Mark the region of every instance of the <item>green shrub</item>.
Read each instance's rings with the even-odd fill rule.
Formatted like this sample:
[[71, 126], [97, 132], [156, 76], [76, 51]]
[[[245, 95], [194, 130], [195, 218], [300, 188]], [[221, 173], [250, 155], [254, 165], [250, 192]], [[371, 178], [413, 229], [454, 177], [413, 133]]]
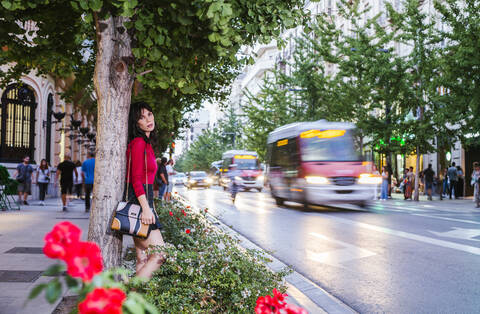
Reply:
[[0, 165], [0, 185], [4, 185], [6, 186], [5, 193], [8, 194], [16, 194], [17, 192], [18, 186], [18, 182], [15, 180], [10, 178], [10, 176], [6, 167]]
[[[156, 305], [161, 313], [239, 313], [254, 312], [256, 301], [259, 296], [270, 294], [273, 288], [285, 291], [283, 278], [288, 274], [288, 270], [276, 273], [272, 272], [265, 264], [269, 261], [262, 251], [254, 250], [245, 250], [238, 245], [238, 241], [215, 227], [206, 217], [205, 212], [195, 213], [176, 201], [166, 206], [158, 203], [157, 211], [164, 228], [162, 232], [167, 245], [155, 250], [167, 252], [168, 256], [166, 261], [149, 282], [136, 286], [137, 292], [141, 292], [149, 302]], [[135, 266], [130, 264], [130, 269]]]

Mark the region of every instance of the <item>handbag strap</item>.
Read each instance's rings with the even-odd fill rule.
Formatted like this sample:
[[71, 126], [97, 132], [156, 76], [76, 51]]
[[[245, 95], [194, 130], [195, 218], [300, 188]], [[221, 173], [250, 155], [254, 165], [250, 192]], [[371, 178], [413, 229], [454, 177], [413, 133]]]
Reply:
[[[128, 194], [130, 183], [130, 175], [132, 159], [131, 156], [131, 150], [130, 148], [129, 155], [129, 160], [127, 174], [127, 187], [125, 190], [125, 201], [127, 201]], [[145, 163], [145, 186], [147, 198], [148, 200], [148, 183], [147, 164], [147, 160], [146, 147], [144, 151]]]

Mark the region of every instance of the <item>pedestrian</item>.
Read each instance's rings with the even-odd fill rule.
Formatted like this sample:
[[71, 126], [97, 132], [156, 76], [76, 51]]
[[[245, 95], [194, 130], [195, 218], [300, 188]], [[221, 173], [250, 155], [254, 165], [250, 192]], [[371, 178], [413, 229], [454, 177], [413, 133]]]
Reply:
[[423, 170], [425, 185], [425, 192], [428, 196], [428, 200], [432, 200], [432, 195], [433, 185], [435, 173], [432, 168], [432, 164], [429, 164], [427, 169]]
[[[25, 156], [22, 163], [18, 165], [15, 172], [13, 176], [18, 182], [18, 204], [29, 205], [27, 201], [28, 195], [31, 194], [31, 187], [33, 176], [34, 168], [29, 164], [30, 160], [30, 156]], [[23, 196], [23, 201], [21, 200]]]
[[89, 151], [88, 155], [88, 159], [84, 161], [81, 168], [82, 174], [82, 178], [84, 183], [85, 197], [85, 212], [89, 213], [91, 206], [91, 202], [90, 198], [93, 190], [94, 179], [95, 161], [95, 152]]
[[380, 199], [383, 201], [387, 200], [388, 198], [389, 177], [389, 173], [387, 169], [387, 167], [383, 166], [382, 168], [382, 172], [381, 176], [382, 176], [381, 195]]
[[151, 246], [155, 247], [165, 245], [160, 231], [161, 225], [154, 209], [153, 184], [157, 169], [157, 164], [155, 158], [155, 154], [151, 144], [155, 139], [155, 122], [152, 109], [146, 102], [138, 102], [132, 104], [130, 109], [128, 130], [129, 134], [129, 143], [127, 149], [127, 169], [130, 169], [130, 173], [127, 173], [128, 201], [133, 202], [141, 206], [142, 212], [140, 217], [143, 224], [150, 225], [150, 233], [148, 238], [144, 239], [137, 237], [133, 237], [136, 251], [137, 262], [136, 263], [136, 276], [150, 279], [153, 273], [161, 266], [164, 261], [164, 254], [154, 250], [152, 251], [148, 250]]
[[50, 171], [48, 163], [46, 159], [42, 159], [40, 165], [37, 170], [36, 179], [37, 185], [39, 188], [39, 194], [40, 204], [41, 206], [45, 206], [45, 196], [47, 192], [49, 181], [50, 183]]
[[168, 185], [166, 189], [165, 198], [166, 201], [171, 201], [171, 195], [173, 188], [174, 182], [173, 177], [176, 173], [173, 167], [173, 161], [171, 158], [167, 163], [166, 168], [166, 172], [167, 170], [168, 177], [167, 182], [168, 180]]
[[473, 170], [471, 178], [471, 185], [473, 186], [474, 190], [474, 200], [476, 204], [476, 208], [480, 208], [480, 163], [478, 162], [474, 162], [473, 165], [474, 170]]
[[457, 166], [457, 181], [455, 194], [456, 198], [463, 198], [464, 185], [464, 174], [463, 169], [459, 166]]
[[404, 195], [404, 199], [406, 200], [406, 187], [408, 179], [407, 180], [408, 168], [404, 170], [404, 172], [400, 186], [401, 189]]
[[74, 185], [75, 193], [78, 199], [81, 199], [83, 190], [83, 181], [82, 168], [82, 164], [81, 162], [77, 160], [75, 163], [76, 169], [76, 174], [74, 177]]
[[167, 159], [166, 157], [162, 157], [160, 160], [159, 168], [158, 169], [155, 176], [155, 180], [156, 180], [159, 187], [159, 199], [163, 200], [165, 192], [166, 192], [169, 181], [168, 180], [168, 173], [166, 169]]
[[445, 199], [447, 197], [448, 189], [449, 185], [448, 170], [446, 167], [444, 170], [443, 168], [443, 185], [442, 194]]
[[410, 199], [412, 199], [412, 192], [414, 184], [415, 178], [414, 179], [413, 167], [410, 167], [407, 173], [406, 174], [406, 178], [405, 191], [406, 189], [405, 196], [405, 200]]
[[73, 177], [74, 179], [74, 174], [78, 176], [77, 172], [76, 165], [72, 162], [69, 154], [67, 153], [64, 157], [64, 161], [60, 163], [57, 167], [56, 182], [60, 181], [62, 202], [63, 206], [62, 210], [67, 211], [68, 200], [72, 193], [73, 184], [74, 182]]
[[458, 177], [457, 170], [455, 162], [454, 161], [448, 169], [447, 174], [449, 181], [449, 199], [452, 199], [452, 194], [454, 199], [455, 199], [455, 191], [457, 183]]

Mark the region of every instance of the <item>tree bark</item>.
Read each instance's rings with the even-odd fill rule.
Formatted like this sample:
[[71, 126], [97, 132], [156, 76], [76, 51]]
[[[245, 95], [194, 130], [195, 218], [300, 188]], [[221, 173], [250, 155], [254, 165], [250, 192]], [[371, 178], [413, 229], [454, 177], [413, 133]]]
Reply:
[[131, 38], [123, 25], [128, 19], [124, 17], [110, 17], [103, 20], [96, 18], [97, 54], [94, 77], [94, 82], [97, 99], [98, 115], [97, 125], [95, 178], [88, 236], [88, 240], [96, 242], [102, 250], [104, 265], [107, 269], [121, 264], [122, 241], [122, 235], [109, 232], [112, 214], [122, 197], [125, 180], [126, 151], [128, 131], [128, 118], [133, 81], [133, 77], [128, 70], [128, 60], [131, 60]]
[[419, 147], [417, 146], [416, 164], [415, 179], [415, 186], [414, 199], [415, 201], [419, 201], [419, 174], [420, 168], [420, 156]]

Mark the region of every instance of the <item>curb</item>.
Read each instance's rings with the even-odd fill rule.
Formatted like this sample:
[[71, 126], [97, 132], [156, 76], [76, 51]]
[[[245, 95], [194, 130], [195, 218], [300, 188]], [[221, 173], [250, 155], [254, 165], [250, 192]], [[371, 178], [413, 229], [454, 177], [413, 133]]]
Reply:
[[[308, 311], [308, 313], [331, 313], [335, 314], [354, 313], [358, 313], [341, 301], [310, 280], [294, 270], [292, 274], [288, 275], [286, 278], [289, 296], [294, 299], [294, 303], [296, 303]], [[247, 249], [254, 249], [265, 252], [265, 255], [273, 261], [266, 266], [275, 271], [279, 271], [288, 267], [287, 265], [267, 252], [231, 227], [225, 224], [212, 214], [207, 213], [207, 218], [214, 224], [229, 235], [237, 237], [240, 241], [240, 245]], [[188, 205], [192, 208], [198, 210], [198, 207], [192, 205], [179, 193], [174, 196], [181, 202]]]

